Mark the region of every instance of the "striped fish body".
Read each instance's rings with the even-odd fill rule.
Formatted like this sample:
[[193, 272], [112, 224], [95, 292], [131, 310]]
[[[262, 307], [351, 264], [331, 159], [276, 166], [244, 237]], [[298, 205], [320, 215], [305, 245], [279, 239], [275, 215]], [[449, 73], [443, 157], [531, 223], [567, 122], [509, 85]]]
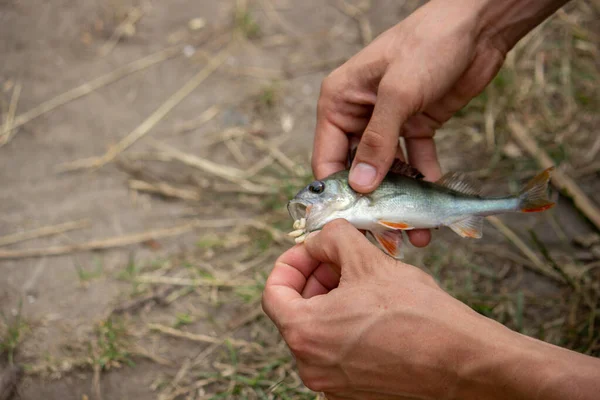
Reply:
[[396, 258], [402, 258], [402, 232], [406, 230], [435, 228], [446, 226], [461, 236], [467, 238], [480, 238], [482, 234], [483, 220], [484, 216], [515, 212], [539, 212], [551, 207], [555, 204], [549, 201], [546, 194], [548, 182], [552, 169], [550, 168], [539, 174], [523, 187], [518, 195], [493, 198], [483, 197], [475, 183], [465, 178], [462, 174], [448, 173], [436, 182], [428, 182], [419, 177], [402, 174], [389, 173], [376, 190], [368, 194], [360, 194], [351, 189], [348, 183], [348, 170], [341, 171], [322, 180], [313, 182], [299, 192], [288, 204], [288, 210], [295, 223], [296, 230], [290, 234], [298, 237], [297, 242], [301, 242], [306, 233], [320, 229], [327, 223], [335, 219], [344, 218], [358, 229], [368, 231], [388, 254]]

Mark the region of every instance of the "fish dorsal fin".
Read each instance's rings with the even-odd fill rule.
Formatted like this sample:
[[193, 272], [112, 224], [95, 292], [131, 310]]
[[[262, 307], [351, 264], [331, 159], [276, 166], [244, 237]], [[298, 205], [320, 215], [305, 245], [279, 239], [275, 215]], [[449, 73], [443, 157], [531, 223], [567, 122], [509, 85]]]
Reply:
[[464, 238], [473, 238], [478, 239], [482, 237], [483, 225], [483, 217], [479, 216], [471, 216], [450, 225], [449, 226], [453, 231], [459, 235]]
[[[424, 179], [424, 175], [417, 169], [409, 164], [398, 159], [394, 159], [393, 163], [389, 169], [389, 173], [395, 174], [402, 175], [416, 179]], [[347, 163], [347, 169], [350, 168], [356, 155], [357, 147], [353, 147], [348, 154]]]
[[436, 184], [463, 194], [470, 195], [479, 195], [481, 192], [481, 187], [477, 182], [463, 174], [458, 172], [448, 172], [435, 182]]
[[420, 180], [424, 179], [424, 175], [417, 169], [409, 164], [398, 159], [395, 159], [390, 168], [389, 172], [406, 176], [412, 178]]

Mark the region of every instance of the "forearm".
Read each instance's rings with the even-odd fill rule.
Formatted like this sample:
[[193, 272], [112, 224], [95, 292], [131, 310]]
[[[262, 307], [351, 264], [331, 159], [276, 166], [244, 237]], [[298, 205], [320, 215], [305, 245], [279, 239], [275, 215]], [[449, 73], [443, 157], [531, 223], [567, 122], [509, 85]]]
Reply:
[[509, 51], [518, 41], [569, 1], [570, 0], [474, 0], [487, 3], [481, 13], [481, 31], [483, 35], [493, 41], [496, 46], [505, 53]]
[[457, 393], [457, 399], [504, 399], [561, 400], [565, 399], [590, 400], [598, 398], [600, 391], [600, 360], [571, 351], [513, 332], [497, 323], [490, 321], [489, 333], [481, 336], [474, 341], [473, 350], [460, 372], [461, 381]]

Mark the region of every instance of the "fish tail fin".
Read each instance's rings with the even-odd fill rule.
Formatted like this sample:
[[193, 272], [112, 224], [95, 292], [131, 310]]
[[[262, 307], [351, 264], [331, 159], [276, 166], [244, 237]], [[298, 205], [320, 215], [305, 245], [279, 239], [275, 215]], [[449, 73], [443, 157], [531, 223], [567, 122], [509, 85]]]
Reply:
[[550, 179], [554, 167], [550, 167], [533, 178], [524, 186], [519, 195], [519, 203], [518, 207], [521, 212], [538, 212], [546, 210], [553, 207], [555, 203], [550, 201], [547, 196], [548, 183]]

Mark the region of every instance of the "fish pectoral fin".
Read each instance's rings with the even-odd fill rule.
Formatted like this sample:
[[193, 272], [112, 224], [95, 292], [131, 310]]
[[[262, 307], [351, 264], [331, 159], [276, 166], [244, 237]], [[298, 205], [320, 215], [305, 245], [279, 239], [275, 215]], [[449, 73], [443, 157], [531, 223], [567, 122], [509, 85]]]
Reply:
[[379, 230], [377, 231], [369, 231], [387, 254], [397, 259], [401, 259], [404, 257], [403, 248], [403, 238], [401, 230]]
[[478, 239], [482, 237], [483, 225], [483, 217], [477, 216], [471, 216], [464, 219], [449, 225], [452, 230], [462, 237], [470, 238], [474, 238]]
[[394, 221], [378, 220], [378, 223], [383, 226], [390, 229], [399, 230], [409, 230], [414, 229], [414, 226], [411, 226], [411, 225], [404, 222]]

